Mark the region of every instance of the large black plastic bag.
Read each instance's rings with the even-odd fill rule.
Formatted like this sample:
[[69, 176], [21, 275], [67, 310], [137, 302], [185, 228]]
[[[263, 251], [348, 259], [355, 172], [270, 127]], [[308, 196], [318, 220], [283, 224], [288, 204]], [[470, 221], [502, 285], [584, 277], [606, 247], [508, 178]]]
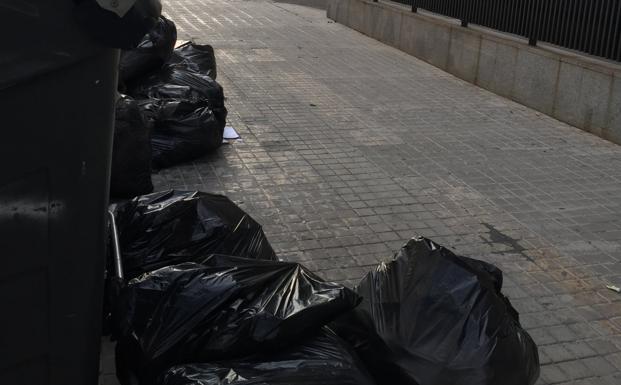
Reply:
[[216, 149], [222, 145], [224, 128], [226, 124], [227, 111], [224, 105], [224, 96], [222, 87], [207, 75], [203, 75], [186, 69], [179, 65], [175, 65], [166, 67], [161, 71], [145, 80], [133, 91], [134, 95], [152, 100], [159, 107], [159, 112], [155, 117], [152, 139], [153, 155], [153, 167], [158, 168], [165, 168], [183, 162], [192, 160]]
[[120, 332], [119, 356], [128, 359], [133, 370], [146, 382], [157, 371], [178, 363], [222, 361], [275, 350], [300, 341], [316, 332], [324, 325], [357, 305], [360, 299], [353, 291], [337, 284], [325, 282], [297, 263], [259, 260], [217, 255], [213, 255], [203, 260], [202, 264], [190, 263], [168, 266], [143, 275], [130, 281], [117, 306], [115, 319]]
[[364, 299], [358, 309], [334, 323], [337, 333], [355, 346], [362, 359], [380, 384], [439, 385], [533, 385], [540, 374], [537, 347], [529, 335], [520, 326], [517, 314], [506, 297], [501, 294], [502, 274], [496, 267], [481, 261], [460, 257], [424, 238], [416, 238], [406, 244], [391, 262], [381, 264], [364, 278], [356, 290]]
[[213, 47], [209, 45], [201, 45], [191, 42], [187, 42], [174, 49], [172, 56], [168, 62], [171, 64], [182, 64], [187, 68], [199, 73], [207, 75], [216, 81], [217, 75], [217, 68], [215, 55]]
[[234, 255], [247, 258], [276, 260], [275, 254], [258, 223], [226, 197], [202, 192], [189, 192], [170, 190], [137, 197], [130, 201], [117, 205], [114, 210], [119, 235], [125, 275], [129, 280], [143, 273], [171, 264], [190, 261], [199, 261], [210, 254], [215, 253]]
[[316, 335], [297, 345], [274, 354], [264, 354], [230, 362], [218, 363], [201, 363], [173, 366], [161, 376], [155, 385], [250, 385], [254, 384], [271, 385], [296, 385], [300, 384], [313, 385], [373, 385], [372, 380], [351, 348], [328, 328], [324, 328]]
[[147, 75], [151, 72], [160, 68], [171, 58], [177, 38], [177, 33], [175, 25], [172, 21], [160, 16], [156, 24], [144, 37], [136, 48], [122, 51], [119, 66], [119, 78], [124, 84], [141, 77]]
[[158, 169], [164, 168], [195, 159], [220, 147], [223, 141], [223, 134], [226, 121], [226, 115], [223, 117], [212, 110], [207, 102], [201, 100], [195, 101], [180, 99], [166, 99], [159, 102], [159, 116], [155, 121], [151, 140], [153, 152], [153, 166]]
[[194, 71], [183, 63], [165, 65], [162, 69], [140, 81], [141, 82], [132, 89], [131, 95], [137, 97], [163, 99], [170, 98], [170, 86], [177, 86], [188, 87], [184, 98], [189, 99], [196, 100], [200, 99], [208, 101], [209, 105], [212, 109], [224, 108], [224, 96], [223, 87], [206, 74]]
[[151, 148], [149, 128], [136, 101], [122, 94], [116, 105], [116, 112], [111, 170], [110, 193], [111, 197], [124, 198], [133, 197], [137, 195], [150, 193], [153, 189], [151, 177]]

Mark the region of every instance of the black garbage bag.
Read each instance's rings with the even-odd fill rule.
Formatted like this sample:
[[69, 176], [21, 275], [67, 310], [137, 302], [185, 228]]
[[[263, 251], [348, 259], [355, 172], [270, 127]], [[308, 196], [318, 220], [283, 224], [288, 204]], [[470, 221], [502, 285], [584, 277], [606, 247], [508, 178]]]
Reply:
[[160, 16], [156, 24], [143, 38], [136, 48], [122, 51], [119, 66], [119, 80], [123, 83], [127, 83], [131, 81], [147, 75], [151, 72], [160, 68], [172, 57], [177, 38], [177, 33], [175, 25], [172, 21]]
[[[154, 125], [152, 138], [153, 156], [153, 167], [159, 169], [195, 159], [217, 149], [222, 145], [224, 128], [226, 124], [227, 111], [224, 105], [224, 96], [222, 88], [219, 84], [206, 75], [199, 74], [176, 66], [170, 66], [141, 82], [132, 94], [152, 101], [147, 105], [156, 107], [149, 115], [153, 117]], [[163, 73], [169, 74], [161, 79]]]
[[153, 165], [157, 170], [195, 159], [217, 149], [222, 145], [224, 129], [226, 122], [226, 109], [211, 109], [207, 101], [203, 100], [194, 101], [186, 99], [164, 99], [159, 102], [159, 114], [154, 123], [153, 133], [151, 139], [153, 154]]
[[183, 97], [178, 96], [177, 98], [196, 100], [206, 100], [212, 109], [224, 108], [224, 96], [223, 87], [206, 74], [201, 73], [188, 68], [184, 62], [173, 64], [167, 64], [158, 71], [141, 80], [136, 86], [131, 89], [130, 95], [139, 98], [149, 98], [162, 99], [171, 98], [171, 86], [179, 86], [178, 91], [183, 93]]
[[264, 354], [231, 362], [217, 363], [199, 363], [175, 366], [166, 371], [157, 381], [156, 385], [250, 385], [254, 384], [269, 385], [296, 385], [300, 384], [313, 385], [373, 385], [373, 381], [351, 348], [329, 329], [324, 327], [317, 335], [307, 339], [299, 345], [288, 348], [281, 352], [273, 354]]
[[154, 99], [137, 99], [136, 102], [142, 114], [144, 120], [147, 125], [152, 132], [154, 126], [160, 115], [160, 100]]
[[116, 105], [116, 113], [111, 169], [110, 190], [110, 196], [118, 198], [127, 198], [149, 193], [153, 191], [151, 175], [151, 142], [148, 124], [144, 120], [136, 100], [122, 94]]
[[361, 281], [356, 290], [364, 299], [359, 308], [333, 323], [336, 332], [354, 346], [367, 367], [379, 384], [440, 385], [533, 385], [540, 374], [537, 347], [529, 335], [520, 326], [517, 313], [506, 297], [501, 294], [502, 272], [494, 266], [481, 261], [458, 256], [427, 239], [417, 238], [406, 244], [391, 262], [381, 264]]
[[203, 260], [202, 264], [190, 263], [169, 266], [145, 274], [131, 281], [117, 304], [115, 319], [120, 332], [118, 353], [144, 383], [151, 383], [153, 375], [173, 365], [188, 362], [210, 362], [228, 360], [276, 350], [303, 340], [339, 315], [351, 310], [358, 304], [359, 298], [354, 292], [338, 284], [325, 282], [297, 263], [259, 260], [217, 255], [213, 255]]
[[241, 209], [227, 198], [223, 196], [199, 192], [187, 192], [171, 190], [137, 197], [130, 201], [117, 205], [114, 210], [120, 241], [125, 276], [130, 279], [150, 271], [172, 264], [191, 261], [199, 261], [213, 253], [225, 254], [257, 259], [275, 260], [276, 256], [264, 234], [260, 225]]
[[215, 54], [212, 46], [208, 45], [201, 45], [191, 42], [187, 42], [174, 49], [172, 56], [168, 62], [170, 64], [183, 64], [183, 66], [193, 71], [207, 75], [215, 81], [217, 77], [217, 70]]

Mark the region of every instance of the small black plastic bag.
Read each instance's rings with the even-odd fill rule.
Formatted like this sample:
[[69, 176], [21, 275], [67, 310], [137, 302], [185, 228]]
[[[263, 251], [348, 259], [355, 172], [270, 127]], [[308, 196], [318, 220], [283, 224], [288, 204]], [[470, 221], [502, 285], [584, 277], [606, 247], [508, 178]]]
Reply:
[[130, 82], [161, 68], [172, 56], [174, 47], [177, 39], [177, 33], [175, 25], [172, 21], [160, 16], [155, 26], [146, 34], [137, 47], [129, 50], [122, 50], [119, 65], [119, 80], [124, 83]]
[[172, 56], [168, 62], [170, 64], [182, 64], [187, 68], [195, 72], [201, 73], [208, 76], [216, 81], [217, 75], [217, 68], [215, 55], [213, 47], [209, 45], [201, 45], [191, 42], [187, 42], [174, 49]]

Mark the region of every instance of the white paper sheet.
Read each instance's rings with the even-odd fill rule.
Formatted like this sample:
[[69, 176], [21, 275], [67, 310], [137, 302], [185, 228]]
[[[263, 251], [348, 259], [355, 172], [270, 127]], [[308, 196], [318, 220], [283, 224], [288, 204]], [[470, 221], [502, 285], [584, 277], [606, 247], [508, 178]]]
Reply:
[[225, 126], [224, 130], [223, 139], [227, 140], [231, 140], [238, 139], [241, 137], [239, 135], [233, 127], [229, 126]]

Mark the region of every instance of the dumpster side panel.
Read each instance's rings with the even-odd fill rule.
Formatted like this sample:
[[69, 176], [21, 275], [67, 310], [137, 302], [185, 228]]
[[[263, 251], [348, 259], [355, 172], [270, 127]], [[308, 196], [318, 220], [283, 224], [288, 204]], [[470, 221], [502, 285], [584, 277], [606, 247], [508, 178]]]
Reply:
[[2, 110], [0, 149], [0, 247], [3, 265], [0, 276], [0, 383], [15, 384], [28, 383], [62, 385], [96, 384], [101, 327], [101, 306], [106, 238], [106, 216], [108, 200], [110, 162], [118, 56], [118, 50], [106, 49], [74, 63], [0, 90], [0, 103]]

